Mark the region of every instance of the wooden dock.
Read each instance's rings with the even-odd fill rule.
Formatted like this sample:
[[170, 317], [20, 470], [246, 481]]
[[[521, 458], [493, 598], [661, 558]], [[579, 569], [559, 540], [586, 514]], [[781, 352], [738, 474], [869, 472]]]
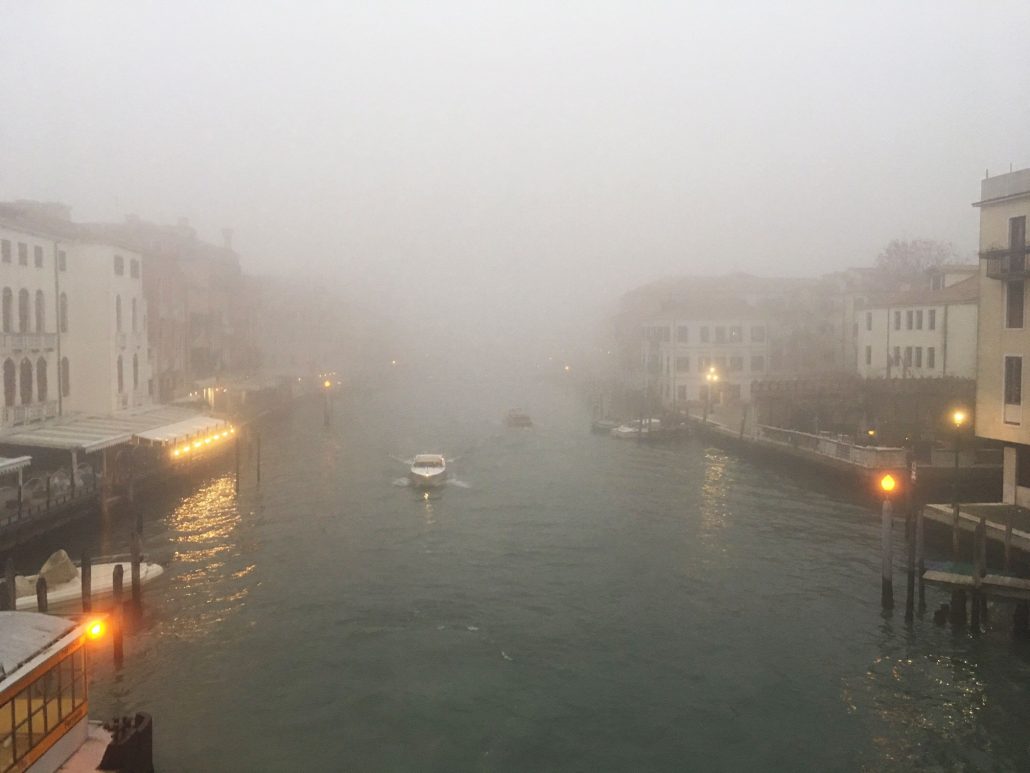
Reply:
[[1030, 580], [1006, 575], [988, 574], [980, 578], [980, 582], [976, 583], [976, 577], [972, 575], [938, 570], [926, 570], [922, 576], [925, 582], [954, 590], [978, 591], [984, 596], [1012, 601], [1030, 601]]

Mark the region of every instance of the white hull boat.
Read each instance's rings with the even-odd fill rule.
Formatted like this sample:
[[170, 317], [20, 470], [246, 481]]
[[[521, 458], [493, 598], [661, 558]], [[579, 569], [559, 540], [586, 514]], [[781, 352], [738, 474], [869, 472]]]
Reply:
[[439, 454], [421, 454], [414, 457], [409, 472], [409, 480], [414, 487], [421, 488], [434, 488], [442, 485], [447, 481], [446, 458]]
[[[114, 571], [119, 562], [123, 567], [123, 599], [128, 600], [131, 596], [131, 562], [127, 561], [95, 563], [91, 565], [91, 602], [93, 611], [102, 610], [113, 602]], [[81, 585], [81, 569], [72, 565], [74, 576], [70, 576], [62, 582], [48, 582], [47, 595], [48, 612], [55, 613], [81, 609], [82, 590]], [[39, 575], [16, 577], [16, 611], [32, 611], [38, 609], [35, 588]], [[141, 585], [145, 585], [155, 580], [163, 574], [164, 568], [155, 563], [141, 562], [140, 571]]]
[[648, 437], [652, 432], [656, 434], [661, 430], [661, 424], [659, 419], [646, 419], [635, 421], [621, 425], [610, 431], [613, 437], [624, 439], [632, 439], [640, 437]]

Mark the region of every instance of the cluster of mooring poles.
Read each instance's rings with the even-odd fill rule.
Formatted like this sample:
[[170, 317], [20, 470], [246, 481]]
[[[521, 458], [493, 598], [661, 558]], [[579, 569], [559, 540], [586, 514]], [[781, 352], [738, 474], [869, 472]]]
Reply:
[[1013, 629], [1018, 636], [1030, 635], [1030, 580], [1010, 576], [1012, 523], [1010, 518], [1006, 528], [1004, 551], [1004, 569], [1001, 575], [987, 575], [986, 516], [982, 514], [973, 531], [972, 571], [960, 569], [959, 519], [954, 520], [952, 530], [952, 570], [925, 570], [925, 524], [921, 503], [917, 501], [914, 465], [906, 488], [894, 474], [884, 473], [877, 481], [882, 496], [881, 511], [881, 606], [886, 611], [894, 609], [893, 570], [893, 534], [895, 502], [901, 504], [905, 511], [906, 573], [905, 622], [912, 623], [917, 606], [920, 614], [926, 611], [925, 584], [929, 582], [950, 590], [950, 603], [941, 605], [932, 618], [936, 624], [943, 625], [950, 622], [956, 628], [968, 627], [974, 633], [979, 633], [987, 622], [988, 610], [987, 595], [1014, 602]]
[[[254, 441], [252, 446], [248, 441], [247, 449], [248, 459], [252, 451], [255, 453], [255, 481], [256, 485], [260, 486], [261, 478], [261, 437], [259, 432], [254, 432]], [[237, 433], [235, 439], [235, 447], [234, 451], [235, 457], [234, 484], [234, 491], [238, 494], [240, 490], [241, 470], [241, 433]]]
[[[130, 569], [130, 598], [127, 602], [124, 597], [124, 567], [122, 563], [115, 564], [112, 576], [112, 604], [110, 614], [106, 620], [106, 626], [110, 628], [115, 666], [122, 665], [124, 651], [123, 642], [127, 616], [137, 621], [142, 615], [143, 600], [141, 566], [143, 559], [142, 527], [141, 517], [137, 514], [136, 527], [130, 539], [129, 565]], [[83, 616], [90, 616], [93, 611], [92, 572], [93, 559], [88, 552], [83, 552], [79, 569], [81, 592], [81, 611]], [[13, 610], [17, 608], [17, 600], [13, 559], [9, 557], [5, 564], [3, 592], [0, 596], [0, 609]], [[49, 613], [48, 585], [46, 578], [40, 575], [35, 583], [36, 609], [42, 613]], [[104, 628], [105, 622], [101, 617], [93, 623]]]

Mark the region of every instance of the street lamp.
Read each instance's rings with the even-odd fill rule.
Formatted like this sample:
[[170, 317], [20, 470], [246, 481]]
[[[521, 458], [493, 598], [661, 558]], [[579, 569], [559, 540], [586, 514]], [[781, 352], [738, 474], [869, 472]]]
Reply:
[[960, 463], [960, 449], [961, 431], [968, 419], [966, 411], [960, 408], [953, 411], [950, 417], [951, 422], [955, 429], [954, 442], [954, 467], [952, 493], [953, 533], [952, 537], [953, 549], [953, 561], [959, 561], [959, 485]]
[[897, 487], [897, 481], [891, 473], [885, 473], [878, 481], [882, 496], [881, 517], [882, 578], [881, 585], [881, 604], [884, 609], [892, 609], [894, 604], [892, 579], [893, 573], [892, 543], [893, 531], [893, 511], [891, 497]]
[[324, 426], [329, 427], [330, 425], [332, 409], [331, 403], [332, 395], [331, 391], [332, 383], [329, 379], [323, 381], [324, 395]]
[[711, 366], [705, 376], [707, 384], [705, 398], [705, 405], [703, 423], [707, 424], [709, 414], [711, 407], [711, 395], [713, 387], [719, 380], [719, 375], [714, 366]]

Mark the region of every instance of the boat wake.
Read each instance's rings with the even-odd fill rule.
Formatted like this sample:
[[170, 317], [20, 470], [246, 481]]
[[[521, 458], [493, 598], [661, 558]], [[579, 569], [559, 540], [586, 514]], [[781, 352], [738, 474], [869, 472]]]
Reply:
[[[439, 488], [445, 487], [452, 487], [464, 489], [471, 489], [473, 485], [468, 482], [452, 477], [440, 484]], [[391, 484], [396, 487], [403, 488], [422, 488], [421, 486], [417, 486], [409, 479], [405, 477], [394, 478]]]

